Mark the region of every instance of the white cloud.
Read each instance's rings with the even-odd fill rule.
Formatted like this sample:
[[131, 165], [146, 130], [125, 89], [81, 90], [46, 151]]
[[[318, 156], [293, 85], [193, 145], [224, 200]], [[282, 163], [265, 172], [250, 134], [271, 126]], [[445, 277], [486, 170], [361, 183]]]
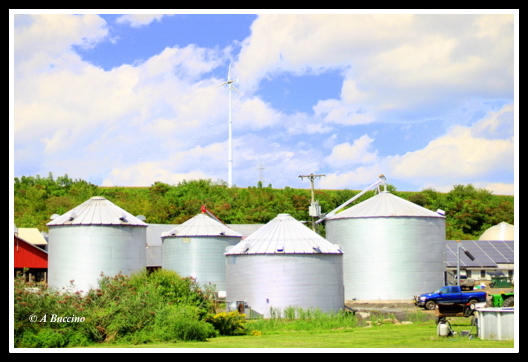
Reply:
[[323, 122], [342, 125], [346, 125], [350, 126], [355, 125], [367, 124], [375, 121], [373, 115], [365, 112], [356, 105], [348, 105], [338, 100], [333, 99], [329, 100], [319, 101], [314, 108], [314, 112], [316, 116], [322, 118]]
[[[331, 154], [325, 158], [325, 162], [338, 171], [328, 173], [326, 178], [322, 181], [322, 187], [331, 188], [340, 188], [345, 187], [358, 189], [374, 182], [373, 177], [381, 173], [385, 174], [389, 183], [397, 184], [401, 182], [420, 188], [432, 188], [442, 192], [448, 192], [457, 184], [469, 184], [488, 189], [497, 194], [513, 194], [514, 183], [503, 183], [492, 181], [496, 174], [514, 174], [514, 149], [512, 104], [507, 104], [497, 111], [491, 112], [470, 127], [454, 126], [445, 134], [431, 141], [423, 149], [394, 156], [379, 157], [373, 139], [365, 135], [355, 141], [352, 145], [345, 143], [334, 146]], [[344, 170], [345, 166], [355, 167], [350, 171]]]
[[223, 164], [227, 165], [227, 162], [223, 155], [227, 154], [227, 147], [226, 142], [222, 143], [215, 143], [204, 147], [198, 146], [192, 148], [186, 151], [181, 149], [173, 154], [166, 155], [166, 158], [157, 158], [152, 161], [139, 162], [130, 164], [118, 164], [112, 168], [108, 175], [102, 183], [107, 186], [112, 185], [143, 186], [147, 186], [159, 181], [170, 184], [176, 184], [182, 180], [205, 179], [211, 179], [216, 180], [219, 173], [223, 171]]
[[[232, 119], [234, 126], [239, 130], [257, 130], [276, 125], [280, 122], [283, 117], [268, 104], [267, 104], [260, 99], [255, 97], [247, 98], [239, 97], [238, 93], [232, 93]], [[221, 97], [226, 99], [225, 106], [224, 105], [226, 112], [228, 109], [227, 97]], [[237, 96], [237, 100], [233, 98]]]
[[[344, 70], [344, 81], [340, 100], [334, 100], [332, 109], [321, 103], [317, 112], [327, 114], [326, 121], [347, 124], [364, 124], [376, 120], [375, 109], [405, 109], [411, 105], [431, 108], [437, 104], [439, 115], [445, 107], [439, 107], [445, 102], [459, 102], [461, 95], [472, 93], [511, 97], [513, 84], [513, 15], [478, 15], [440, 14], [434, 15], [390, 14], [367, 15], [351, 14], [334, 15], [330, 14], [263, 14], [252, 24], [252, 35], [244, 43], [237, 65], [240, 76], [245, 79], [244, 87], [250, 92], [255, 91], [261, 79], [271, 77], [280, 72], [289, 72], [293, 74], [316, 74], [339, 68]], [[369, 113], [357, 113], [359, 100]]]
[[109, 176], [102, 181], [102, 186], [149, 186], [158, 181], [170, 184], [177, 184], [185, 180], [189, 181], [192, 180], [205, 179], [210, 178], [200, 170], [196, 170], [185, 173], [173, 173], [164, 165], [157, 164], [154, 162], [136, 164], [124, 169], [113, 169], [109, 174]]
[[[420, 185], [443, 185], [479, 181], [496, 172], [511, 172], [513, 161], [513, 112], [511, 104], [489, 114], [470, 127], [456, 126], [420, 150], [390, 157], [380, 157], [382, 146], [366, 135], [349, 143], [343, 141], [343, 134], [387, 119], [380, 116], [381, 109], [398, 109], [405, 113], [413, 103], [426, 110], [434, 103], [457, 104], [468, 95], [501, 95], [502, 99], [511, 98], [511, 16], [491, 16], [449, 17], [317, 15], [262, 15], [252, 25], [252, 36], [245, 41], [235, 70], [244, 82], [240, 85], [243, 96], [233, 93], [233, 129], [236, 153], [234, 181], [261, 161], [266, 163], [268, 178], [274, 185], [293, 185], [298, 175], [326, 169], [320, 186], [329, 188], [359, 188], [373, 183], [379, 174]], [[107, 72], [84, 61], [72, 50], [72, 45], [89, 46], [108, 38], [105, 21], [96, 15], [21, 15], [15, 21], [15, 96], [14, 109], [15, 155], [35, 164], [32, 169], [44, 174], [51, 170], [58, 175], [60, 169], [77, 179], [97, 174], [108, 184], [145, 186], [157, 181], [176, 183], [185, 178], [224, 178], [227, 173], [227, 139], [228, 91], [214, 87], [226, 79], [204, 78], [220, 65], [227, 50], [205, 49], [194, 46], [167, 48], [141, 63], [121, 66]], [[311, 113], [283, 114], [252, 93], [263, 78], [282, 72], [297, 74], [316, 74], [335, 69], [342, 69], [343, 81], [340, 97], [318, 101]], [[142, 18], [126, 16], [119, 20], [137, 26], [161, 19], [157, 14]], [[509, 188], [490, 179], [489, 185], [497, 190]], [[441, 119], [446, 110], [439, 108], [430, 113]], [[314, 136], [331, 133], [326, 139]], [[30, 161], [31, 152], [39, 155]]]
[[497, 129], [496, 122], [503, 120], [507, 128], [513, 127], [513, 119], [509, 117], [496, 117], [510, 112], [511, 105], [506, 105], [500, 112], [493, 112], [482, 120], [477, 122], [471, 127], [455, 126], [445, 135], [429, 142], [425, 148], [399, 156], [388, 157], [386, 161], [393, 177], [404, 179], [413, 180], [417, 183], [433, 183], [441, 185], [451, 183], [470, 183], [480, 179], [501, 173], [514, 173], [514, 142], [512, 133], [504, 139], [496, 138], [491, 139], [482, 137], [483, 130], [490, 130], [490, 125], [494, 125], [493, 129]]
[[[327, 173], [326, 176], [321, 179], [321, 188], [326, 189], [340, 189], [359, 190], [367, 187], [378, 181], [378, 175], [385, 173], [381, 164], [373, 164], [371, 165], [358, 167], [351, 171], [342, 173], [341, 172]], [[387, 182], [391, 184], [390, 179]]]
[[490, 112], [487, 116], [475, 123], [472, 129], [472, 136], [488, 139], [500, 139], [509, 138], [514, 136], [514, 111], [513, 104], [507, 104], [498, 111], [496, 112]]
[[448, 135], [432, 141], [423, 149], [400, 156], [393, 157], [390, 163], [396, 177], [410, 178], [415, 177], [420, 179], [429, 178], [460, 178], [464, 179], [487, 175], [491, 170], [502, 171], [508, 171], [513, 169], [513, 140], [488, 140], [472, 137], [470, 128], [455, 126]]
[[104, 20], [97, 15], [87, 14], [82, 15], [52, 14], [14, 14], [14, 40], [15, 63], [17, 71], [32, 69], [42, 69], [50, 65], [50, 63], [59, 61], [66, 55], [70, 54], [72, 45], [77, 45], [85, 47], [90, 47], [106, 38], [108, 34]]
[[341, 169], [348, 166], [360, 164], [372, 164], [378, 161], [377, 151], [370, 152], [371, 144], [375, 140], [366, 135], [362, 135], [359, 139], [354, 140], [353, 144], [348, 143], [344, 143], [334, 146], [330, 155], [325, 158], [325, 162], [334, 168]]
[[[472, 182], [471, 184], [476, 188], [481, 189], [485, 189], [491, 192], [495, 195], [515, 195], [515, 189], [514, 184], [500, 183], [473, 182]], [[437, 184], [433, 183], [425, 183], [421, 186], [421, 190], [430, 188], [435, 190], [438, 192], [447, 193], [452, 190], [455, 185], [464, 183], [453, 183], [442, 185]]]
[[[197, 169], [201, 165], [188, 161], [174, 164], [173, 172], [161, 173], [164, 168], [171, 170], [171, 155], [178, 152], [192, 160], [196, 156], [197, 144], [211, 150], [210, 143], [216, 144], [220, 133], [222, 142], [226, 137], [223, 128], [228, 109], [224, 105], [227, 94], [214, 88], [213, 82], [199, 82], [199, 75], [217, 66], [220, 58], [211, 56], [212, 52], [192, 46], [184, 48], [168, 48], [159, 54], [136, 66], [124, 65], [106, 71], [83, 61], [70, 48], [71, 44], [81, 43], [78, 39], [96, 40], [107, 34], [102, 19], [96, 16], [79, 16], [63, 15], [39, 16], [27, 20], [17, 31], [16, 39], [18, 62], [15, 73], [14, 130], [16, 155], [26, 155], [28, 146], [39, 154], [46, 154], [46, 160], [36, 157], [28, 161], [35, 164], [23, 166], [35, 173], [45, 174], [52, 169], [56, 174], [65, 173], [84, 179], [109, 172], [105, 182], [109, 183], [114, 176], [117, 183], [135, 185], [163, 176], [169, 181], [179, 177], [205, 174]], [[219, 149], [212, 149], [210, 155], [220, 155]], [[30, 51], [36, 45], [39, 52]], [[93, 24], [90, 30], [86, 24]]]
[[139, 27], [147, 25], [154, 21], [159, 21], [164, 16], [171, 16], [164, 14], [126, 14], [128, 15], [123, 15], [119, 17], [116, 21], [118, 23], [128, 23], [132, 27]]

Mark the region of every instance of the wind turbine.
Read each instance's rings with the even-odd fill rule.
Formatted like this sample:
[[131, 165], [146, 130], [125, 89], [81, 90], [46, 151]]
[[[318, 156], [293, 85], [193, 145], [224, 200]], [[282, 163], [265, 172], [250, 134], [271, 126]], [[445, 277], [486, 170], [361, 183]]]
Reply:
[[229, 108], [228, 139], [229, 147], [228, 145], [229, 150], [228, 159], [228, 187], [231, 188], [232, 186], [232, 168], [233, 164], [232, 153], [232, 127], [231, 104], [231, 94], [233, 89], [241, 95], [242, 95], [239, 90], [234, 87], [233, 82], [234, 82], [231, 78], [230, 70], [231, 68], [231, 62], [229, 65], [227, 80], [215, 87], [220, 87], [226, 84], [229, 91]]

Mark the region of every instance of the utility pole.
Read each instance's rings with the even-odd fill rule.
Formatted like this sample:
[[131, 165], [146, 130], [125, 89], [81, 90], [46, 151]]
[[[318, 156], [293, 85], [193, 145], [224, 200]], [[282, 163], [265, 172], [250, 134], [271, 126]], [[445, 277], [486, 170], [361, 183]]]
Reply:
[[261, 186], [263, 185], [265, 181], [264, 179], [264, 175], [263, 171], [265, 168], [260, 162], [257, 168], [256, 168], [259, 172], [259, 182]]
[[320, 208], [319, 203], [315, 201], [314, 188], [314, 181], [317, 177], [321, 177], [325, 176], [324, 174], [320, 175], [315, 175], [312, 173], [309, 175], [300, 175], [301, 180], [306, 177], [310, 180], [311, 184], [311, 204], [309, 208], [309, 215], [313, 218], [312, 223], [312, 227], [313, 231], [316, 231], [315, 224], [315, 218], [320, 216]]

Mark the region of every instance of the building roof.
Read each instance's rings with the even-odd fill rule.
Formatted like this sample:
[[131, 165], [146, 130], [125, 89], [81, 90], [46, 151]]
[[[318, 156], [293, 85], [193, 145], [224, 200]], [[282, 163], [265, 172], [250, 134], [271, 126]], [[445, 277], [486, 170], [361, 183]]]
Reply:
[[17, 228], [16, 227], [15, 232], [18, 236], [20, 238], [29, 243], [33, 245], [46, 245], [48, 244], [46, 240], [40, 231], [36, 228]]
[[48, 266], [48, 252], [26, 241], [15, 234], [14, 239], [14, 268], [41, 268], [46, 269]]
[[498, 240], [502, 241], [509, 240], [514, 240], [514, 225], [504, 222], [502, 222], [489, 228], [479, 237], [479, 240]]
[[55, 218], [47, 224], [48, 226], [63, 225], [114, 225], [147, 226], [147, 224], [137, 217], [132, 215], [103, 197], [99, 196], [95, 196], [86, 201], [78, 206], [62, 215]]
[[224, 255], [243, 254], [289, 254], [324, 253], [341, 254], [342, 252], [337, 245], [331, 243], [303, 224], [288, 214], [278, 214], [275, 218], [248, 236], [243, 240], [228, 250]]
[[162, 233], [161, 238], [173, 237], [183, 237], [206, 236], [242, 237], [242, 235], [220, 222], [204, 213], [200, 213], [182, 224], [175, 227], [169, 231]]
[[[462, 250], [460, 253], [460, 267], [475, 267], [480, 268], [493, 267], [497, 267], [497, 264], [514, 264], [514, 241], [461, 240], [460, 245], [470, 253], [475, 259], [472, 261]], [[446, 240], [446, 263], [447, 267], [457, 267], [457, 252], [458, 246], [456, 240]]]
[[407, 216], [420, 217], [432, 217], [445, 218], [444, 216], [436, 212], [429, 210], [409, 201], [394, 195], [387, 191], [384, 191], [376, 195], [333, 216], [328, 218], [329, 220], [347, 218], [389, 217]]

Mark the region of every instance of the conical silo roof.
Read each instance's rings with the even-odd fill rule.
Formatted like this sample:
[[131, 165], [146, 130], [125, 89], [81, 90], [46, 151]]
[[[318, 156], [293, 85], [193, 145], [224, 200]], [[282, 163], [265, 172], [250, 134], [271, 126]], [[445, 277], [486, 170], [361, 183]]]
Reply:
[[147, 227], [148, 225], [137, 217], [132, 215], [103, 197], [101, 196], [95, 196], [86, 201], [78, 206], [62, 215], [55, 218], [51, 222], [47, 223], [48, 226], [65, 225], [120, 225], [143, 226]]
[[225, 255], [240, 254], [289, 254], [324, 253], [341, 254], [342, 252], [337, 245], [331, 243], [288, 214], [277, 214], [279, 215], [259, 229], [248, 236], [243, 240], [225, 253]]
[[514, 240], [514, 225], [504, 222], [502, 222], [489, 228], [479, 237], [479, 240], [490, 240], [495, 241]]
[[209, 216], [204, 213], [200, 213], [169, 231], [161, 235], [162, 238], [169, 237], [183, 237], [206, 236], [242, 237], [243, 236], [225, 225]]
[[444, 218], [444, 216], [420, 206], [414, 203], [394, 195], [387, 191], [385, 191], [376, 195], [329, 218], [329, 220], [337, 219], [350, 218], [386, 217], [401, 217], [405, 216], [418, 217], [433, 217]]

